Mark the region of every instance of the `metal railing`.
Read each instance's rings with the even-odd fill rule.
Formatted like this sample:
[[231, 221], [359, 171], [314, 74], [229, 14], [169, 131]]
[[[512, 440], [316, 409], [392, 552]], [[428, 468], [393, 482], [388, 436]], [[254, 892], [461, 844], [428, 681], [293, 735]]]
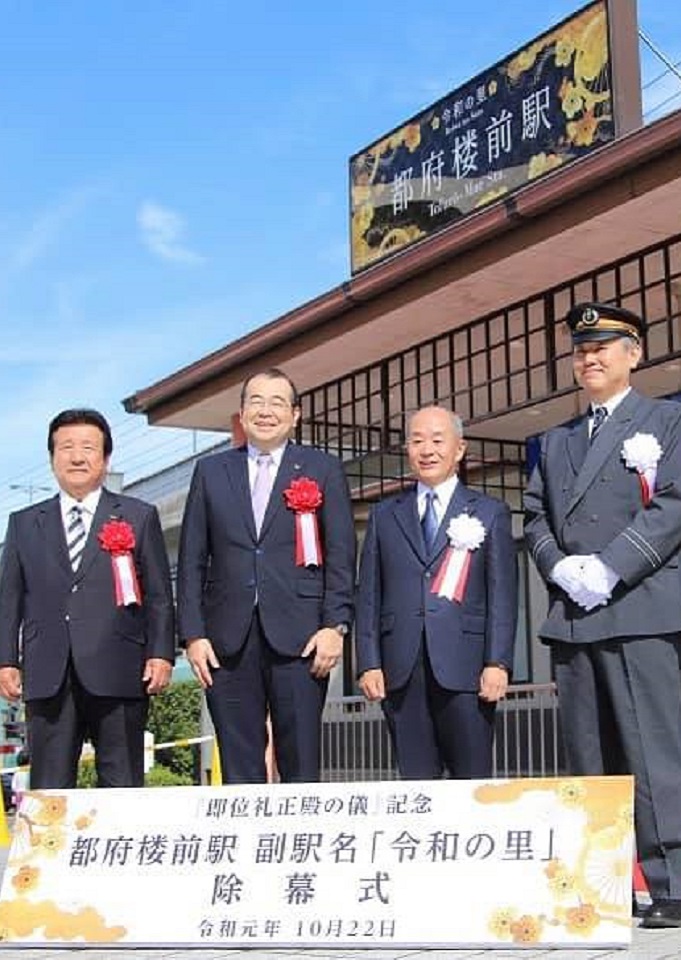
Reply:
[[[564, 773], [560, 741], [558, 704], [554, 684], [512, 685], [497, 710], [493, 777], [504, 778], [558, 776]], [[321, 779], [328, 782], [347, 782], [398, 779], [391, 742], [380, 704], [367, 702], [361, 696], [328, 700], [323, 715]]]

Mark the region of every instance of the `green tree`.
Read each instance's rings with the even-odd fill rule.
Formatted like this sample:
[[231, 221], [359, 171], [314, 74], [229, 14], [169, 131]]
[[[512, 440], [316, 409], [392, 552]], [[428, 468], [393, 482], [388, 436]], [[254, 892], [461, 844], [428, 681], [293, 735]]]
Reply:
[[[147, 728], [153, 733], [156, 744], [198, 737], [200, 732], [202, 689], [196, 680], [188, 680], [173, 683], [161, 694], [151, 699]], [[199, 757], [200, 749], [198, 745], [168, 748], [155, 752], [155, 764], [160, 764], [180, 777], [182, 782], [188, 783], [199, 782]]]
[[[200, 732], [202, 693], [200, 685], [194, 680], [173, 682], [162, 694], [151, 698], [147, 728], [153, 733], [155, 742], [162, 743], [198, 737]], [[145, 777], [145, 786], [189, 785], [200, 782], [199, 745], [168, 748], [155, 752], [155, 765]], [[96, 775], [94, 761], [88, 758], [79, 765], [77, 787], [87, 788], [96, 786]]]

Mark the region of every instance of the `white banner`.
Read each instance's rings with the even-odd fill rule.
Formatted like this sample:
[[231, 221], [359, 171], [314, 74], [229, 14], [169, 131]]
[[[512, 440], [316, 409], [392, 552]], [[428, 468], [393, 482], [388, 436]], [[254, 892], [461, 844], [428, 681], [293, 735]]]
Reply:
[[53, 791], [27, 792], [19, 811], [0, 898], [0, 947], [16, 945], [287, 947], [502, 946], [624, 946], [631, 940], [633, 781], [630, 777], [604, 778], [397, 782]]

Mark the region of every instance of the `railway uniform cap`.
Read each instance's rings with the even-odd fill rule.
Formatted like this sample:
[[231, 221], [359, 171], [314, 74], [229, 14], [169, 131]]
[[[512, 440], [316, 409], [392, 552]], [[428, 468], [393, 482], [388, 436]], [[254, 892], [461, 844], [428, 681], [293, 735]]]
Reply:
[[573, 344], [589, 341], [604, 341], [621, 337], [628, 337], [639, 343], [645, 329], [645, 323], [643, 319], [629, 310], [612, 305], [593, 302], [586, 302], [575, 305], [568, 313], [565, 319], [571, 333]]

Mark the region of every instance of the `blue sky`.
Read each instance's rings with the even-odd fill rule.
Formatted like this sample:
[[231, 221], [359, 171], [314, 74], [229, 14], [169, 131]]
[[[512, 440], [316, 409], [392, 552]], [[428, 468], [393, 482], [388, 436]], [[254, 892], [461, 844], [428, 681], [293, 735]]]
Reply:
[[[529, 0], [490, 4], [485, 17], [477, 0], [456, 0], [444, 5], [341, 3], [203, 0], [0, 0], [0, 307], [0, 541], [8, 511], [38, 497], [51, 480], [45, 447], [46, 422], [62, 407], [85, 404], [98, 407], [111, 419], [117, 446], [112, 465], [132, 479], [192, 450], [194, 438], [182, 432], [146, 428], [144, 418], [125, 415], [120, 400], [349, 278], [347, 157], [581, 6], [571, 0]], [[681, 25], [677, 0], [639, 0], [639, 24], [673, 62], [681, 60]], [[672, 75], [649, 86], [665, 69], [643, 48], [645, 107], [664, 104], [649, 120], [681, 105], [681, 81]]]

